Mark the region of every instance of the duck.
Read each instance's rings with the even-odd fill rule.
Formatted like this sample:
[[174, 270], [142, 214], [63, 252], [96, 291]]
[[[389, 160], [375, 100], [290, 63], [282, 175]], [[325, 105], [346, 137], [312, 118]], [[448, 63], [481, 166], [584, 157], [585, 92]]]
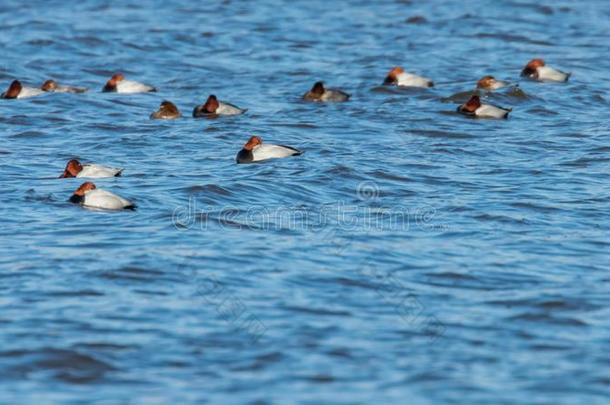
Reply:
[[69, 200], [72, 203], [79, 204], [85, 207], [102, 209], [107, 210], [118, 210], [129, 209], [133, 210], [137, 207], [134, 203], [108, 191], [102, 189], [98, 189], [94, 183], [90, 182], [84, 182], [73, 194]]
[[83, 93], [87, 91], [87, 88], [80, 87], [66, 86], [58, 84], [55, 80], [47, 80], [42, 84], [41, 89], [45, 92], [69, 93]]
[[115, 168], [94, 164], [82, 164], [76, 159], [71, 159], [67, 164], [63, 173], [58, 178], [71, 178], [75, 177], [92, 178], [98, 178], [117, 177], [121, 176], [123, 169]]
[[481, 118], [507, 118], [512, 109], [507, 109], [488, 104], [482, 104], [478, 95], [473, 95], [467, 102], [459, 106], [457, 109], [458, 112], [465, 115]]
[[150, 119], [163, 119], [168, 120], [180, 118], [181, 114], [175, 104], [169, 101], [165, 100], [162, 101], [158, 110], [154, 112], [150, 115]]
[[395, 67], [390, 70], [383, 83], [385, 85], [395, 85], [401, 87], [413, 87], [426, 88], [433, 87], [434, 83], [430, 79], [413, 74], [410, 73], [406, 73], [402, 67]]
[[208, 98], [204, 104], [195, 107], [193, 111], [193, 118], [206, 117], [215, 117], [221, 115], [239, 115], [245, 113], [248, 109], [242, 109], [236, 106], [229, 103], [218, 100], [216, 96], [212, 94]]
[[102, 91], [105, 92], [110, 92], [123, 93], [127, 94], [151, 92], [155, 92], [158, 90], [154, 87], [138, 82], [134, 81], [126, 80], [122, 73], [115, 73], [107, 82]]
[[32, 97], [44, 94], [44, 91], [38, 88], [33, 87], [23, 86], [19, 80], [14, 80], [6, 91], [0, 95], [0, 98], [9, 99], [19, 99]]
[[528, 62], [521, 72], [521, 76], [534, 80], [539, 81], [564, 82], [567, 82], [572, 73], [567, 73], [557, 70], [546, 65], [544, 59], [533, 59]]
[[481, 78], [477, 83], [476, 88], [489, 91], [497, 90], [505, 87], [509, 85], [507, 82], [495, 79], [495, 77], [490, 75], [486, 75]]
[[288, 146], [269, 144], [263, 144], [262, 138], [258, 136], [252, 136], [238, 153], [236, 157], [236, 163], [250, 163], [262, 161], [275, 158], [282, 158], [301, 155], [303, 152], [297, 149]]
[[342, 91], [337, 89], [325, 88], [323, 82], [319, 81], [318, 80], [308, 92], [304, 94], [303, 99], [307, 101], [322, 102], [342, 102], [347, 101], [350, 97], [350, 95]]

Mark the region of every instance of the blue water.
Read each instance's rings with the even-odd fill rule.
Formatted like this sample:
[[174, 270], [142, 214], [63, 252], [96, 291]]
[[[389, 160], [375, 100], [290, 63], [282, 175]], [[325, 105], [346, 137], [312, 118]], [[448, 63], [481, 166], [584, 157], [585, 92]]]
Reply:
[[[85, 95], [51, 94], [25, 100], [0, 100], [0, 403], [64, 403], [439, 404], [606, 404], [610, 395], [610, 249], [609, 140], [610, 1], [372, 1], [142, 2], [6, 0], [0, 4], [0, 88], [16, 78], [35, 86], [48, 79], [91, 88]], [[122, 178], [95, 180], [96, 185], [137, 202], [137, 212], [92, 212], [66, 202], [81, 180], [56, 178], [72, 158], [126, 168]], [[485, 100], [514, 109], [508, 120], [472, 120], [454, 113], [461, 96], [485, 73], [519, 84], [521, 92], [499, 92]], [[251, 134], [305, 150], [303, 156], [254, 165], [235, 165], [234, 156]], [[567, 84], [543, 84], [518, 80], [522, 66], [536, 56], [573, 75]], [[190, 118], [190, 111], [211, 94], [250, 110], [244, 116], [211, 120]], [[436, 81], [431, 90], [397, 90], [378, 86], [390, 68], [399, 65]], [[350, 102], [332, 105], [306, 104], [299, 98], [317, 79], [352, 93]], [[123, 95], [98, 92], [115, 71], [161, 89], [155, 94]], [[171, 123], [147, 119], [163, 98], [175, 102], [186, 117]]]

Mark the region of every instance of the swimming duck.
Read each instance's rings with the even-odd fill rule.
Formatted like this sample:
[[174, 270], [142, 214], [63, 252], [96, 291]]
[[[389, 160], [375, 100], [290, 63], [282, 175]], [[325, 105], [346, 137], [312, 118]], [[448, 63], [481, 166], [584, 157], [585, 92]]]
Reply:
[[23, 86], [19, 80], [14, 80], [9, 87], [0, 97], [6, 99], [19, 99], [37, 96], [45, 93], [40, 89], [32, 87]]
[[468, 101], [457, 108], [457, 111], [465, 115], [482, 118], [507, 118], [509, 113], [513, 110], [499, 107], [487, 104], [482, 104], [478, 95], [473, 95]]
[[145, 84], [134, 81], [126, 80], [125, 79], [124, 75], [120, 73], [116, 73], [108, 80], [102, 91], [104, 92], [129, 93], [138, 93], [151, 92], [155, 92], [158, 90], [156, 88]]
[[323, 82], [316, 82], [311, 89], [303, 97], [303, 99], [308, 101], [325, 102], [341, 102], [349, 100], [350, 95], [340, 90], [336, 89], [325, 88]]
[[544, 60], [540, 59], [534, 59], [529, 61], [522, 71], [520, 76], [526, 77], [533, 80], [542, 81], [567, 82], [571, 74], [560, 71], [550, 67], [545, 64]]
[[251, 163], [276, 158], [283, 158], [285, 157], [301, 155], [303, 152], [294, 148], [282, 145], [264, 144], [261, 138], [257, 136], [252, 136], [239, 152], [236, 157], [236, 163]]
[[94, 164], [82, 164], [76, 159], [72, 159], [67, 164], [63, 173], [59, 178], [66, 178], [81, 177], [94, 178], [117, 177], [122, 174], [123, 169], [115, 168]]
[[477, 83], [476, 88], [485, 90], [489, 91], [496, 90], [508, 86], [507, 82], [495, 79], [493, 76], [487, 75], [480, 79]]
[[390, 70], [383, 83], [385, 85], [394, 85], [402, 87], [417, 87], [424, 88], [433, 87], [433, 83], [430, 79], [413, 74], [406, 73], [402, 67], [396, 67]]
[[193, 111], [193, 117], [197, 118], [200, 117], [213, 117], [221, 115], [239, 115], [245, 113], [248, 109], [242, 109], [232, 104], [221, 101], [219, 101], [215, 95], [210, 95], [206, 101], [203, 105], [196, 106]]
[[180, 118], [181, 114], [177, 108], [176, 105], [169, 101], [165, 100], [166, 101], [161, 102], [159, 109], [150, 115], [150, 119], [164, 119], [168, 120]]
[[48, 80], [43, 83], [40, 89], [46, 92], [69, 93], [85, 93], [88, 89], [86, 88], [69, 86], [59, 85], [56, 81], [52, 80]]
[[135, 209], [137, 205], [125, 199], [106, 190], [98, 189], [94, 183], [90, 182], [85, 182], [76, 190], [70, 198], [69, 201], [76, 204], [79, 204], [85, 207], [109, 210]]

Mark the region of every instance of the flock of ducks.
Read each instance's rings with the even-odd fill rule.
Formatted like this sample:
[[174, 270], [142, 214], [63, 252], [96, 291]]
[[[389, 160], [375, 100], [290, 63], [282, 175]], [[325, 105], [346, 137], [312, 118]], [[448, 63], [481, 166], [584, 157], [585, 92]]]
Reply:
[[[136, 209], [136, 204], [108, 191], [98, 189], [93, 182], [85, 182], [74, 192], [68, 201], [90, 208], [108, 210]], [[288, 146], [263, 143], [259, 136], [251, 136], [236, 156], [236, 163], [253, 163], [278, 158], [300, 155], [302, 151]], [[86, 88], [61, 85], [53, 80], [47, 80], [39, 87], [24, 86], [20, 81], [14, 80], [0, 98], [7, 99], [19, 99], [33, 97], [48, 93], [85, 93]], [[120, 176], [123, 170], [96, 164], [83, 164], [75, 159], [71, 159], [67, 164], [60, 178], [103, 178]], [[496, 119], [507, 118], [512, 109], [503, 108], [494, 105], [481, 103], [479, 95], [473, 94], [465, 103], [457, 107], [458, 113], [477, 118], [492, 118]], [[216, 95], [209, 95], [205, 103], [194, 108], [192, 114], [194, 118], [206, 117], [211, 118], [244, 114], [247, 110], [217, 99]], [[533, 59], [521, 70], [521, 76], [537, 81], [567, 82], [571, 74], [547, 66], [542, 59]], [[391, 86], [428, 88], [434, 86], [432, 80], [407, 72], [401, 67], [394, 67], [387, 75], [382, 84]], [[115, 73], [107, 82], [101, 91], [130, 94], [158, 91], [155, 87], [126, 79], [122, 73]], [[314, 102], [344, 102], [349, 100], [350, 94], [337, 89], [326, 88], [322, 82], [316, 82], [310, 90], [302, 96], [304, 100]], [[182, 116], [176, 105], [169, 101], [162, 101], [158, 110], [151, 114], [149, 118], [167, 120], [176, 119]], [[493, 91], [509, 86], [507, 82], [497, 80], [492, 76], [485, 76], [477, 82], [477, 89], [485, 91]]]

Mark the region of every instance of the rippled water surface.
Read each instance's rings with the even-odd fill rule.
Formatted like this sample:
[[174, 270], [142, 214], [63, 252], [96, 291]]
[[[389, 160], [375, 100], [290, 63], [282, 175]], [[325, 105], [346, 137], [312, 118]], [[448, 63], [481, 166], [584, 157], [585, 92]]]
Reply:
[[[0, 100], [0, 403], [92, 403], [421, 404], [608, 403], [610, 392], [609, 139], [610, 2], [604, 1], [309, 1], [206, 2], [178, 1], [7, 1], [0, 3], [0, 87], [4, 90], [15, 77], [34, 86], [49, 78], [91, 88], [87, 94], [51, 94], [24, 100]], [[136, 201], [137, 211], [113, 213], [87, 210], [66, 201], [82, 180], [56, 178], [72, 158], [126, 168], [122, 178], [96, 180], [96, 185]], [[519, 84], [519, 89], [486, 96], [486, 101], [514, 109], [508, 120], [474, 120], [455, 114], [455, 107], [485, 73]], [[251, 134], [305, 150], [303, 156], [252, 165], [235, 165], [234, 156]], [[520, 68], [534, 56], [573, 74], [568, 84], [543, 84], [519, 80]], [[397, 64], [436, 81], [431, 90], [399, 90], [379, 86], [389, 69]], [[212, 93], [249, 111], [241, 117], [193, 120], [189, 113]], [[352, 93], [350, 102], [330, 105], [306, 104], [299, 98], [317, 79]], [[99, 93], [104, 82], [116, 71], [159, 88], [159, 93], [130, 95]], [[165, 98], [176, 103], [186, 117], [170, 123], [147, 118]]]

